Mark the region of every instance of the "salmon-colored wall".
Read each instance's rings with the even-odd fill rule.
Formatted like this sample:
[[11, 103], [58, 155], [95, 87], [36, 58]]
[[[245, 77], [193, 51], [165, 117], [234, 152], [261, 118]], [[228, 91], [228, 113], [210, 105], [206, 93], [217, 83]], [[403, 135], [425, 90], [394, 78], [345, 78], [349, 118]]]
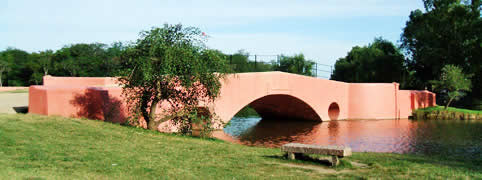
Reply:
[[[291, 115], [301, 119], [328, 121], [332, 120], [355, 119], [386, 119], [409, 118], [413, 109], [435, 105], [435, 94], [428, 91], [399, 90], [398, 83], [346, 83], [281, 72], [262, 72], [260, 73], [243, 73], [228, 75], [223, 81], [220, 96], [213, 104], [209, 105], [209, 109], [217, 115], [222, 121], [227, 122], [240, 110], [245, 106], [250, 104], [261, 113], [268, 115], [276, 114], [281, 117]], [[114, 86], [116, 78], [96, 78], [60, 77], [44, 76], [45, 86], [31, 86], [29, 92], [29, 113], [52, 115], [58, 115], [68, 117], [85, 117], [93, 119], [99, 119], [114, 122], [124, 122], [128, 115], [120, 87]]]
[[[348, 87], [346, 83], [334, 81], [319, 79], [311, 77], [293, 74], [277, 72], [264, 72], [260, 73], [242, 73], [228, 76], [223, 83], [220, 96], [214, 104], [214, 110], [220, 118], [227, 122], [240, 110], [245, 106], [256, 100], [264, 97], [268, 95], [286, 95], [294, 97], [303, 101], [312, 108], [323, 121], [330, 120], [328, 114], [328, 109], [331, 103], [335, 102], [341, 107], [347, 107], [348, 105], [346, 94], [348, 91]], [[348, 118], [348, 109], [344, 108], [340, 108], [340, 112], [339, 119], [344, 119]]]
[[48, 114], [47, 107], [48, 109], [47, 101], [48, 103], [47, 96], [47, 92], [45, 87], [43, 86], [30, 86], [29, 89], [29, 109], [28, 107], [29, 113], [45, 115], [49, 115]]
[[397, 118], [396, 113], [396, 99], [395, 94], [397, 90], [395, 84], [387, 83], [350, 83], [350, 90], [348, 95], [350, 103], [349, 106], [350, 111], [349, 118], [352, 119], [392, 119]]
[[415, 109], [411, 107], [411, 98], [412, 90], [400, 90], [398, 100], [399, 100], [400, 110], [399, 108], [400, 117], [406, 117], [411, 116], [412, 112]]
[[116, 78], [106, 77], [56, 77], [47, 75], [43, 77], [43, 82], [44, 86], [112, 86], [116, 85]]

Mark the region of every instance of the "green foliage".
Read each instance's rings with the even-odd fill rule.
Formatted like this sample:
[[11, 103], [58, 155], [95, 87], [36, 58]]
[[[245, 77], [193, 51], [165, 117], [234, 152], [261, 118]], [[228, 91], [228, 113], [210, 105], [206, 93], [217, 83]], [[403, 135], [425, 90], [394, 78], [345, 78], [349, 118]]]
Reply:
[[0, 60], [0, 87], [2, 87], [2, 78], [3, 74], [7, 69], [9, 66], [9, 65], [5, 60], [1, 59]]
[[271, 63], [261, 62], [257, 62], [250, 60], [249, 59], [250, 54], [242, 50], [241, 50], [236, 53], [228, 56], [226, 56], [228, 60], [233, 72], [239, 73], [248, 72], [260, 72], [271, 71], [273, 68]]
[[437, 106], [433, 106], [431, 107], [416, 109], [412, 114], [412, 118], [416, 120], [482, 120], [482, 111], [478, 110], [473, 110], [457, 108], [451, 107]]
[[[0, 59], [4, 59], [2, 60], [9, 66], [6, 70], [4, 82], [3, 80], [4, 85], [13, 86], [22, 86], [29, 81], [32, 71], [29, 67], [28, 65], [29, 59], [29, 53], [26, 52], [18, 49], [8, 48], [4, 51], [0, 52]], [[16, 77], [14, 78], [9, 79], [11, 78], [10, 77]]]
[[314, 76], [316, 72], [313, 72], [314, 61], [308, 60], [306, 60], [303, 54], [297, 54], [293, 56], [285, 56], [283, 55], [280, 57], [279, 64], [274, 64], [272, 68], [276, 71], [280, 71], [285, 72], [299, 74], [309, 76]]
[[429, 80], [437, 79], [441, 72], [443, 67], [448, 64], [456, 65], [462, 68], [464, 72], [476, 75], [471, 79], [475, 89], [471, 94], [471, 99], [481, 98], [482, 96], [482, 30], [482, 20], [480, 14], [481, 4], [480, 0], [465, 1], [457, 0], [424, 0], [425, 12], [421, 10], [416, 10], [411, 12], [401, 37], [402, 47], [406, 52], [409, 57], [407, 63], [410, 71], [414, 71], [414, 76], [418, 79], [417, 88], [422, 89], [429, 86]]
[[0, 62], [7, 64], [7, 68], [1, 74], [0, 80], [2, 85], [15, 86], [24, 86], [41, 84], [43, 76], [47, 75], [60, 76], [80, 76], [93, 77], [116, 76], [121, 66], [120, 59], [120, 55], [125, 49], [124, 44], [117, 42], [109, 46], [101, 43], [83, 44], [75, 44], [64, 47], [56, 51], [48, 50], [37, 52], [29, 53], [18, 49], [10, 48], [0, 52]]
[[208, 49], [204, 44], [207, 39], [198, 28], [190, 27], [184, 27], [180, 24], [176, 25], [170, 25], [166, 24], [161, 28], [153, 28], [148, 31], [142, 31], [139, 38], [136, 43], [127, 48], [121, 57], [123, 63], [126, 68], [122, 70], [122, 77], [119, 79], [123, 87], [123, 91], [131, 110], [134, 115], [131, 119], [137, 120], [141, 117], [146, 121], [148, 129], [157, 129], [156, 122], [161, 120], [157, 117], [156, 110], [161, 103], [166, 103], [170, 106], [165, 109], [175, 123], [181, 126], [181, 130], [186, 134], [190, 131], [192, 122], [195, 118], [189, 115], [198, 110], [200, 101], [207, 103], [212, 102], [218, 96], [221, 84], [220, 80], [228, 70], [226, 60], [220, 55], [218, 51]]
[[259, 117], [259, 114], [255, 111], [257, 110], [255, 110], [249, 106], [247, 106], [243, 107], [238, 113], [236, 113], [235, 117]]
[[467, 75], [463, 73], [461, 68], [457, 66], [453, 65], [445, 65], [442, 70], [439, 80], [434, 80], [430, 81], [433, 87], [433, 89], [437, 90], [440, 94], [446, 94], [448, 98], [448, 102], [447, 102], [445, 107], [447, 108], [453, 100], [458, 100], [467, 94], [465, 93], [471, 91], [471, 79], [472, 75]]
[[404, 65], [403, 66], [404, 57], [398, 48], [390, 42], [381, 38], [375, 38], [374, 42], [366, 46], [361, 47], [357, 46], [353, 47], [346, 57], [338, 59], [335, 65], [335, 68], [331, 79], [340, 81], [349, 82], [399, 82], [402, 80], [402, 76], [406, 73]]
[[482, 110], [474, 110], [458, 108], [450, 107], [447, 108], [443, 106], [433, 106], [431, 107], [430, 107], [418, 109], [415, 111], [429, 112], [436, 111], [440, 111], [457, 112], [473, 114], [482, 114]]

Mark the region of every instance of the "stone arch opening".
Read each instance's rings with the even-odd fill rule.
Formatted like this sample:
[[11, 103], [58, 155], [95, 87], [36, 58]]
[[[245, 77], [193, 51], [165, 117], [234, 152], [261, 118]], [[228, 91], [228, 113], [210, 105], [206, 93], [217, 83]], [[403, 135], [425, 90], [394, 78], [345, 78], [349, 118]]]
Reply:
[[302, 100], [293, 96], [289, 95], [279, 94], [271, 95], [264, 96], [255, 100], [248, 104], [248, 105], [256, 111], [259, 116], [264, 119], [296, 119], [314, 121], [322, 121], [321, 117], [318, 115], [312, 107]]
[[336, 102], [332, 102], [334, 103], [331, 103], [328, 109], [328, 113], [330, 120], [338, 120], [339, 114], [340, 114], [340, 110], [339, 106]]

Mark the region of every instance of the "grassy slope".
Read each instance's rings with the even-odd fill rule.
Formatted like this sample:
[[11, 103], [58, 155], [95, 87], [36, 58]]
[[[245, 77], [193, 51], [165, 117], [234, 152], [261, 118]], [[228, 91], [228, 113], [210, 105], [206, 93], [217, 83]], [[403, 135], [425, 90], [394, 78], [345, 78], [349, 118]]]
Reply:
[[[320, 170], [329, 169], [325, 166], [311, 162], [291, 161], [284, 159], [279, 149], [248, 147], [215, 140], [200, 139], [159, 133], [92, 120], [51, 117], [32, 115], [12, 115], [0, 114], [0, 179], [38, 178], [55, 179], [87, 178], [92, 179], [138, 179], [167, 177], [196, 179], [219, 178], [229, 179], [235, 178], [308, 178], [340, 178], [373, 177], [396, 178], [439, 177], [482, 178], [480, 163], [476, 163], [469, 161], [454, 161], [418, 156], [381, 153], [356, 153], [345, 160], [369, 164], [368, 168], [353, 168], [337, 169], [337, 173], [327, 173]], [[298, 165], [298, 167], [290, 167], [286, 165]]]
[[480, 110], [476, 110], [462, 109], [460, 108], [448, 107], [446, 110], [444, 106], [432, 106], [434, 107], [430, 107], [419, 109], [416, 110], [419, 111], [425, 112], [438, 111], [443, 111], [454, 112], [458, 112], [474, 114], [482, 114], [482, 111]]
[[28, 93], [29, 91], [29, 89], [27, 88], [25, 89], [20, 89], [9, 91], [4, 91], [0, 92], [1, 93]]

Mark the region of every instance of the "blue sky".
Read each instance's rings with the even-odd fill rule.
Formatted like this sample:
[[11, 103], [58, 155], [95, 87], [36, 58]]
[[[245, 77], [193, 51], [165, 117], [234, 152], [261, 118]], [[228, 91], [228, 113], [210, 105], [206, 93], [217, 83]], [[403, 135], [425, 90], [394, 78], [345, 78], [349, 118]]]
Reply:
[[339, 57], [343, 57], [353, 46], [369, 44], [375, 37], [380, 36], [397, 43], [410, 11], [423, 8], [422, 0], [280, 0], [266, 0], [262, 1], [244, 0], [217, 1], [213, 0], [193, 1], [140, 0], [134, 1], [112, 0], [44, 0], [40, 1], [14, 0], [0, 0], [0, 51], [10, 46], [32, 52], [48, 49], [56, 50], [67, 44], [99, 42], [109, 44], [116, 41], [132, 41], [136, 40], [140, 31], [167, 23], [173, 24], [180, 23], [185, 25], [198, 27], [210, 36], [208, 47], [219, 49], [226, 53], [233, 53], [239, 50], [243, 49], [252, 54], [285, 54], [304, 53], [306, 57], [320, 63], [332, 65]]

